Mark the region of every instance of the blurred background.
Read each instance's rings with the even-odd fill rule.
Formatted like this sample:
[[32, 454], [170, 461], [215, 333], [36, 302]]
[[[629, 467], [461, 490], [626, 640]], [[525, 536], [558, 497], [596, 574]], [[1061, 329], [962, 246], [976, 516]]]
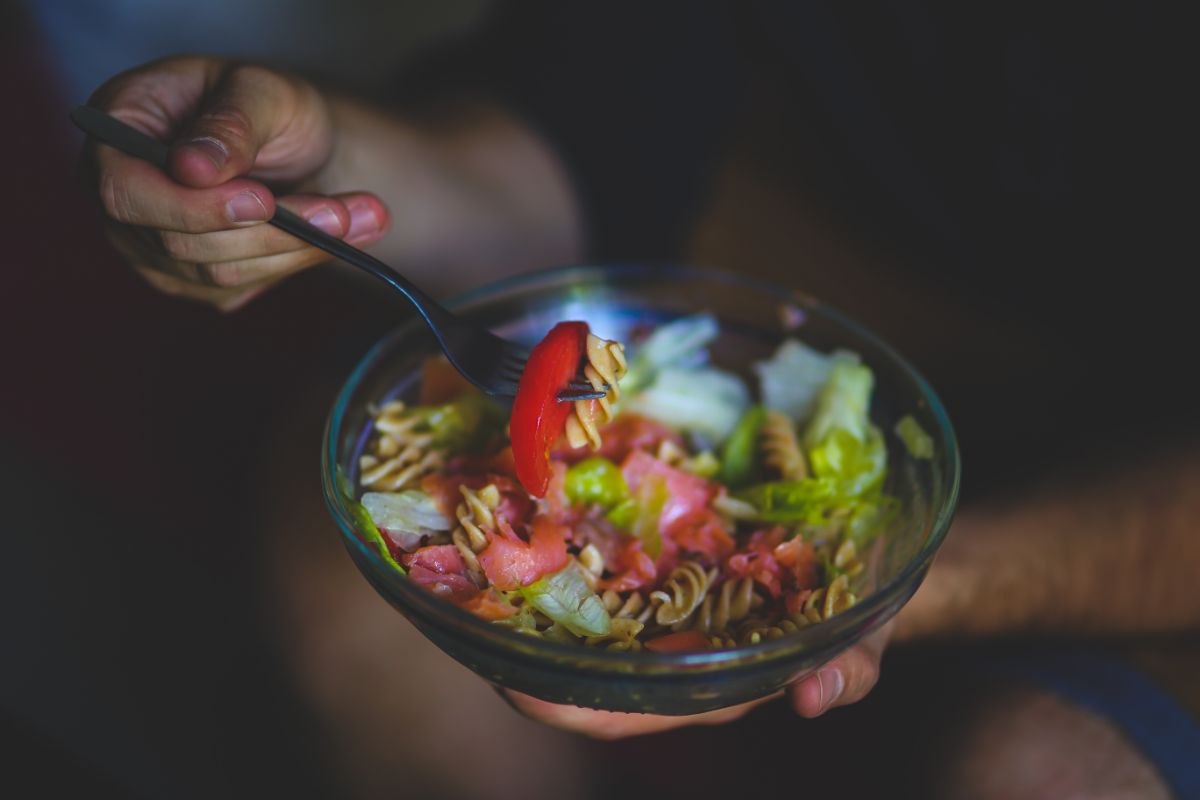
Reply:
[[[99, 231], [97, 209], [74, 175], [81, 141], [65, 114], [115, 73], [160, 56], [183, 52], [217, 53], [269, 63], [369, 97], [389, 97], [409, 60], [471, 31], [490, 5], [486, 0], [264, 0], [260, 2], [153, 0], [0, 0], [2, 31], [6, 242], [0, 308], [0, 487], [9, 552], [1, 562], [0, 762], [11, 786], [41, 786], [43, 797], [84, 790], [91, 797], [551, 797], [769, 796], [794, 789], [803, 768], [805, 790], [864, 794], [927, 780], [954, 744], [945, 738], [963, 697], [985, 691], [978, 682], [956, 685], [952, 666], [963, 652], [890, 652], [879, 690], [865, 702], [814, 724], [775, 703], [734, 724], [615, 743], [592, 742], [533, 724], [511, 712], [492, 690], [425, 642], [357, 575], [320, 503], [317, 454], [321, 427], [337, 386], [366, 348], [399, 319], [395, 302], [332, 267], [308, 271], [231, 316], [167, 298], [146, 287], [111, 251]], [[968, 492], [1005, 471], [1022, 446], [992, 426], [972, 425], [1013, 382], [1035, 383], [1061, 367], [1071, 343], [969, 279], [956, 283], [912, 267], [924, 251], [848, 199], [854, 193], [827, 157], [820, 134], [764, 71], [752, 80], [677, 258], [789, 282], [865, 320], [924, 371], [960, 420], [969, 465]], [[1042, 430], [1053, 427], [1055, 409], [1006, 407]], [[1022, 353], [1020, 366], [1000, 376], [989, 364]]]

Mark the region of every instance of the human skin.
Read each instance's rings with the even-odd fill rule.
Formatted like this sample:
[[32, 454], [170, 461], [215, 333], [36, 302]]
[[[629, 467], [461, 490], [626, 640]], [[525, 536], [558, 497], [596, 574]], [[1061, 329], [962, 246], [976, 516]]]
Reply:
[[[283, 277], [326, 258], [262, 222], [278, 202], [357, 245], [369, 246], [433, 290], [446, 265], [491, 276], [544, 263], [575, 260], [582, 252], [583, 235], [576, 200], [554, 153], [515, 120], [487, 105], [467, 104], [432, 124], [386, 114], [345, 100], [327, 98], [300, 80], [254, 67], [195, 58], [165, 60], [117, 77], [99, 90], [92, 102], [151, 134], [174, 142], [168, 174], [102, 146], [94, 148], [97, 190], [107, 213], [110, 236], [139, 272], [161, 290], [233, 310]], [[890, 625], [786, 690], [796, 713], [810, 718], [861, 699], [875, 686], [885, 644], [956, 635], [983, 636], [1026, 632], [1126, 634], [1188, 630], [1200, 626], [1200, 603], [1192, 589], [1200, 542], [1193, 534], [1200, 500], [1190, 489], [1200, 477], [1200, 463], [1181, 447], [1175, 455], [1132, 461], [1110, 475], [1071, 475], [1049, 487], [963, 510], [919, 593]], [[599, 737], [618, 738], [693, 724], [718, 724], [743, 715], [754, 703], [693, 718], [622, 715], [556, 706], [510, 693], [509, 701], [524, 713], [549, 724]]]
[[[796, 713], [811, 718], [862, 699], [876, 683], [885, 645], [955, 637], [989, 637], [1023, 634], [1122, 636], [1183, 633], [1200, 627], [1200, 602], [1193, 588], [1200, 556], [1200, 538], [1195, 536], [1195, 521], [1200, 519], [1200, 462], [1186, 446], [1150, 460], [1107, 472], [1065, 475], [1039, 489], [961, 511], [923, 585], [895, 619], [893, 629], [885, 628], [785, 692]], [[571, 730], [607, 739], [658, 732], [694, 724], [716, 724], [739, 718], [762, 701], [693, 717], [642, 715], [559, 708], [533, 698], [513, 694], [510, 702], [524, 713]]]
[[488, 278], [579, 258], [583, 239], [575, 201], [562, 168], [548, 147], [503, 112], [480, 102], [465, 102], [416, 122], [323, 94], [301, 79], [259, 67], [203, 57], [180, 57], [154, 62], [110, 79], [95, 92], [90, 103], [171, 146], [167, 173], [104, 145], [89, 145], [87, 158], [110, 240], [146, 280], [163, 292], [234, 311], [289, 274], [329, 261], [328, 255], [265, 223], [279, 203], [331, 234], [373, 251], [433, 294], [452, 288], [454, 276], [475, 273]]

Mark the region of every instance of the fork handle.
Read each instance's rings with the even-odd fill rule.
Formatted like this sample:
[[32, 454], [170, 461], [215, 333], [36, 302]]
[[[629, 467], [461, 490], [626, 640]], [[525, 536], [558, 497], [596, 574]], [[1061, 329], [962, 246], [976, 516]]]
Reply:
[[[287, 209], [277, 204], [275, 214], [268, 222], [301, 240], [375, 276], [403, 294], [410, 300], [440, 340], [440, 327], [450, 321], [450, 313], [411, 282], [371, 255], [321, 230]], [[117, 149], [126, 154], [149, 162], [166, 171], [169, 146], [144, 134], [113, 116], [87, 105], [80, 105], [71, 112], [70, 118], [83, 131], [94, 138]]]

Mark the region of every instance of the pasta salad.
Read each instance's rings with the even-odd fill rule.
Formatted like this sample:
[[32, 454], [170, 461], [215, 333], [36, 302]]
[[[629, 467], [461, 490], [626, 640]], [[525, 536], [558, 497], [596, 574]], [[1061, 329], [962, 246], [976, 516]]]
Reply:
[[[628, 347], [593, 335], [583, 322], [559, 323], [532, 352], [507, 424], [504, 410], [461, 380], [440, 358], [425, 362], [420, 402], [389, 401], [372, 410], [373, 430], [359, 463], [355, 509], [361, 534], [395, 570], [454, 605], [522, 634], [619, 650], [687, 651], [755, 644], [822, 621], [857, 602], [867, 546], [896, 510], [896, 501], [883, 491], [888, 462], [884, 437], [868, 416], [875, 376], [854, 352], [822, 353], [790, 337], [767, 359], [753, 364], [749, 380], [711, 364], [707, 350], [720, 331], [715, 317], [699, 313], [661, 325]], [[571, 403], [556, 402], [557, 393], [582, 367], [587, 380], [605, 397]], [[904, 442], [921, 438], [907, 417]]]

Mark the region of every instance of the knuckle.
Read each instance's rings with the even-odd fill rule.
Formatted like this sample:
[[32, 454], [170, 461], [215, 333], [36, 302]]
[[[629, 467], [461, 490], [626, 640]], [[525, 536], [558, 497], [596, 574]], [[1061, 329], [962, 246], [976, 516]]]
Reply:
[[204, 136], [209, 136], [221, 142], [240, 143], [249, 141], [252, 135], [252, 123], [246, 112], [232, 105], [225, 104], [208, 109], [204, 114], [198, 127]]
[[192, 237], [186, 234], [173, 231], [159, 230], [157, 234], [159, 245], [168, 256], [178, 260], [194, 260], [195, 250], [192, 244]]
[[214, 286], [222, 288], [236, 288], [245, 283], [245, 276], [241, 266], [234, 262], [226, 262], [201, 265], [200, 269], [203, 276]]

